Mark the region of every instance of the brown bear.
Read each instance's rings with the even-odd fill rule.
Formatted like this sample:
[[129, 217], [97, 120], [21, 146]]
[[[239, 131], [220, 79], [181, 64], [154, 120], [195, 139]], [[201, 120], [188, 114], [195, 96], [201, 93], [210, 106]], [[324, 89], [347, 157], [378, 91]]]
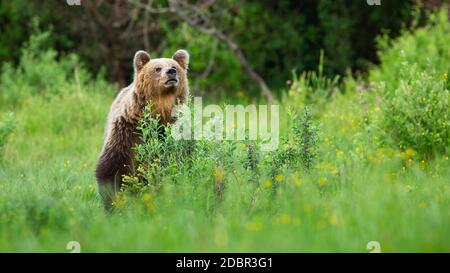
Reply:
[[179, 50], [170, 58], [151, 59], [148, 53], [141, 51], [136, 52], [134, 59], [134, 80], [129, 86], [121, 90], [112, 104], [107, 120], [104, 143], [95, 171], [100, 195], [106, 209], [110, 209], [114, 195], [119, 191], [122, 185], [122, 176], [134, 172], [134, 155], [133, 146], [139, 142], [139, 137], [135, 132], [139, 120], [144, 107], [150, 100], [152, 104], [152, 115], [159, 115], [161, 124], [171, 123], [175, 121], [172, 111], [176, 104], [182, 104], [186, 102], [189, 92], [187, 73], [189, 61], [189, 54], [184, 50]]

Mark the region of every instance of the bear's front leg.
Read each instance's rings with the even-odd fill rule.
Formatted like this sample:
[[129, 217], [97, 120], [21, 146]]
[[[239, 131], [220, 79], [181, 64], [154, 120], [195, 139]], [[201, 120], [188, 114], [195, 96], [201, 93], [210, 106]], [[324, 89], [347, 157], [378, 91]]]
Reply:
[[106, 210], [111, 210], [113, 200], [118, 191], [120, 191], [122, 184], [122, 177], [132, 172], [131, 168], [133, 161], [133, 155], [132, 146], [135, 141], [137, 136], [133, 135], [136, 126], [133, 122], [128, 122], [123, 118], [119, 118], [113, 124], [111, 133], [107, 139], [103, 150], [98, 161], [96, 169], [96, 177], [97, 179], [99, 192]]

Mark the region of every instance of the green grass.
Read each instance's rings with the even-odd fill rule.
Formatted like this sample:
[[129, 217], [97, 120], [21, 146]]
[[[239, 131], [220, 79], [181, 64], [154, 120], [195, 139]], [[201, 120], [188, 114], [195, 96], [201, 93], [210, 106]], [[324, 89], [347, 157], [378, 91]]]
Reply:
[[[95, 164], [102, 146], [104, 127], [115, 89], [103, 80], [91, 78], [74, 57], [56, 59], [56, 53], [39, 48], [39, 38], [34, 37], [24, 52], [20, 67], [3, 66], [0, 84], [0, 117], [5, 120], [0, 121], [0, 252], [68, 252], [66, 246], [69, 241], [79, 241], [83, 252], [320, 252], [368, 252], [366, 246], [369, 241], [379, 241], [382, 252], [450, 252], [450, 172], [448, 139], [443, 140], [447, 147], [424, 155], [410, 147], [402, 147], [383, 132], [385, 111], [381, 102], [386, 93], [381, 82], [386, 81], [388, 86], [395, 86], [397, 79], [388, 75], [398, 72], [395, 54], [390, 50], [381, 67], [372, 71], [375, 84], [348, 76], [341, 83], [323, 78], [321, 74], [296, 79], [288, 95], [280, 101], [281, 117], [281, 135], [287, 138], [289, 131], [287, 109], [301, 110], [306, 102], [312, 103], [313, 124], [319, 124], [319, 140], [317, 157], [311, 170], [307, 172], [297, 159], [271, 173], [271, 160], [257, 164], [261, 174], [254, 179], [254, 174], [244, 167], [245, 147], [244, 143], [235, 143], [235, 150], [231, 152], [230, 142], [212, 145], [195, 158], [191, 171], [183, 166], [172, 165], [162, 169], [169, 174], [158, 176], [158, 184], [138, 190], [137, 194], [123, 193], [115, 201], [115, 211], [109, 215], [103, 210], [94, 175]], [[432, 31], [435, 37], [442, 37], [437, 26], [418, 31], [420, 44], [426, 43], [426, 31]], [[424, 50], [407, 44], [400, 47], [408, 56], [424, 54]], [[432, 60], [440, 60], [436, 69], [450, 63], [449, 59], [441, 56], [442, 50], [435, 50]], [[448, 77], [447, 85], [420, 91], [448, 93]], [[283, 145], [278, 154], [264, 154], [265, 159], [277, 156], [284, 157]], [[411, 121], [405, 118], [401, 124], [409, 129]], [[217, 184], [223, 185], [222, 196], [217, 194]], [[405, 38], [414, 40], [414, 34], [406, 33]], [[414, 100], [407, 100], [411, 105], [420, 109]], [[443, 105], [444, 112], [447, 116], [450, 107]], [[418, 85], [411, 85], [413, 94]], [[413, 69], [405, 64], [403, 69]]]
[[339, 118], [340, 113], [349, 112], [351, 104], [335, 103], [342, 106], [338, 112], [333, 108], [322, 122], [322, 161], [312, 174], [284, 173], [276, 196], [264, 183], [259, 187], [230, 173], [222, 203], [215, 204], [210, 189], [214, 182], [212, 173], [199, 174], [202, 180], [193, 181], [178, 179], [176, 183], [167, 180], [159, 192], [136, 197], [140, 201], [109, 216], [104, 213], [97, 192], [93, 171], [103, 138], [103, 127], [112, 96], [106, 92], [79, 95], [68, 93], [48, 99], [34, 97], [27, 100], [16, 113], [17, 127], [5, 148], [4, 161], [0, 168], [0, 251], [48, 251], [65, 252], [66, 243], [73, 240], [81, 242], [82, 251], [149, 251], [153, 252], [190, 251], [273, 251], [366, 252], [366, 243], [375, 240], [381, 243], [382, 251], [450, 251], [449, 178], [448, 158], [443, 157], [426, 164], [414, 162], [407, 166], [402, 158], [386, 153], [383, 159], [370, 162], [351, 154], [354, 150], [344, 137], [353, 137], [351, 132], [340, 132], [333, 126], [346, 125]]

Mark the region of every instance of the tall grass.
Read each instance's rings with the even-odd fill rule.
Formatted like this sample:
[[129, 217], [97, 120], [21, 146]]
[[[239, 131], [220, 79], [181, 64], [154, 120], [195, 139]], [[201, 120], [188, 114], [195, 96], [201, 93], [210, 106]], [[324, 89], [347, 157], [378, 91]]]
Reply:
[[[151, 135], [152, 119], [143, 119], [140, 128], [144, 142], [137, 148], [141, 163], [139, 176], [128, 178], [128, 187], [115, 198], [115, 211], [110, 215], [105, 214], [98, 196], [93, 171], [102, 144], [105, 119], [116, 89], [100, 78], [91, 77], [70, 57], [58, 56], [34, 47], [24, 48], [23, 59], [18, 67], [6, 66], [2, 71], [0, 112], [14, 111], [13, 132], [3, 146], [3, 161], [0, 165], [0, 251], [50, 251], [65, 252], [67, 242], [80, 241], [82, 251], [246, 251], [365, 252], [368, 241], [380, 241], [382, 252], [401, 251], [450, 251], [450, 199], [448, 147], [428, 157], [421, 157], [422, 150], [411, 147], [398, 147], [398, 138], [383, 134], [387, 109], [382, 105], [386, 90], [380, 87], [390, 72], [398, 73], [397, 63], [383, 57], [381, 66], [373, 71], [368, 81], [346, 77], [341, 85], [332, 81], [322, 86], [324, 90], [337, 89], [328, 96], [328, 92], [313, 92], [309, 101], [312, 114], [304, 113], [305, 99], [295, 92], [310, 92], [311, 82], [298, 80], [280, 108], [297, 110], [298, 116], [283, 113], [281, 122], [293, 125], [283, 132], [283, 140], [279, 150], [273, 153], [262, 153], [258, 148], [258, 142], [238, 141], [223, 142], [203, 141], [192, 143], [160, 142]], [[438, 42], [426, 39], [428, 32], [439, 32], [444, 22], [404, 35], [412, 41], [419, 39], [421, 44], [433, 44]], [[427, 47], [414, 47], [407, 50], [419, 56], [426, 53]], [[450, 58], [436, 60], [436, 69], [450, 63]], [[402, 69], [413, 72], [415, 65], [409, 64]], [[393, 49], [403, 42], [393, 41]], [[39, 79], [48, 75], [52, 80]], [[326, 99], [314, 98], [325, 94]]]

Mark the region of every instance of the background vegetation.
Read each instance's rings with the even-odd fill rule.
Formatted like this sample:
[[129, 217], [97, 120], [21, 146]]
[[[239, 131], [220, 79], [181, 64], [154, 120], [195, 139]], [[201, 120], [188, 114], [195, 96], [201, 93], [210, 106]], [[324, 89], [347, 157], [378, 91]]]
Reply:
[[[450, 251], [449, 118], [450, 25], [447, 7], [425, 16], [440, 1], [429, 1], [420, 6], [408, 1], [383, 1], [382, 7], [367, 7], [355, 1], [303, 1], [299, 6], [290, 1], [244, 1], [220, 1], [220, 7], [228, 12], [224, 15], [208, 8], [213, 20], [223, 19], [219, 27], [238, 44], [252, 68], [261, 75], [276, 95], [274, 103], [280, 104], [282, 141], [278, 150], [271, 153], [261, 153], [258, 141], [178, 142], [169, 137], [164, 141], [149, 137], [157, 125], [146, 115], [138, 128], [144, 142], [138, 147], [139, 175], [127, 178], [127, 186], [114, 202], [115, 211], [109, 215], [104, 213], [97, 191], [93, 170], [102, 145], [106, 115], [120, 83], [129, 79], [133, 52], [138, 48], [148, 48], [153, 56], [168, 56], [177, 48], [185, 47], [192, 53], [191, 93], [221, 104], [232, 101], [244, 104], [263, 98], [257, 84], [251, 80], [234, 52], [223, 42], [207, 34], [202, 34], [174, 14], [152, 12], [146, 20], [142, 9], [123, 1], [111, 1], [114, 5], [70, 7], [63, 1], [42, 3], [38, 15], [34, 1], [2, 1], [0, 5], [1, 22], [0, 57], [3, 61], [0, 76], [0, 251], [66, 251], [66, 243], [74, 240], [80, 242], [82, 251], [314, 251], [365, 252], [368, 241], [379, 241], [383, 252]], [[127, 22], [104, 32], [91, 12], [107, 14], [118, 4], [117, 16], [127, 14]], [[108, 40], [120, 37], [132, 20], [134, 26], [152, 25], [147, 38]], [[165, 1], [155, 1], [154, 9], [164, 7]], [[211, 53], [215, 56], [212, 67], [208, 72]], [[28, 26], [18, 27], [18, 22], [27, 22]], [[123, 68], [123, 80], [116, 74]], [[203, 2], [191, 2], [194, 8]]]
[[[46, 29], [50, 25], [54, 30], [48, 43], [60, 53], [77, 53], [93, 74], [97, 74], [103, 66], [109, 79], [123, 86], [130, 80], [132, 52], [144, 48], [154, 56], [171, 55], [179, 46], [189, 48], [193, 58], [191, 73], [198, 80], [194, 82], [196, 90], [224, 98], [242, 91], [253, 96], [258, 93], [258, 87], [240, 66], [237, 57], [224, 42], [218, 40], [212, 35], [200, 33], [175, 12], [149, 12], [143, 8], [149, 1], [138, 0], [86, 1], [80, 6], [68, 6], [65, 0], [40, 1], [16, 0], [0, 3], [1, 24], [0, 61], [18, 62], [20, 55], [17, 46], [23, 45], [36, 30], [35, 19]], [[191, 1], [192, 5], [210, 17], [213, 27], [221, 30], [241, 48], [251, 66], [262, 76], [275, 93], [286, 87], [286, 81], [290, 79], [292, 70], [302, 71], [314, 69], [317, 65], [321, 48], [325, 51], [326, 74], [330, 75], [343, 74], [349, 68], [356, 71], [365, 71], [369, 63], [378, 61], [375, 40], [378, 34], [387, 33], [391, 36], [398, 36], [402, 27], [410, 26], [418, 14], [413, 13], [415, 1], [388, 1], [377, 7], [367, 5], [366, 1], [352, 1], [348, 0], [334, 1], [323, 0], [241, 1], [226, 0], [222, 1]], [[150, 1], [155, 9], [168, 6], [167, 0]], [[439, 1], [434, 1], [431, 7], [438, 6]], [[225, 76], [228, 81], [221, 81]]]

